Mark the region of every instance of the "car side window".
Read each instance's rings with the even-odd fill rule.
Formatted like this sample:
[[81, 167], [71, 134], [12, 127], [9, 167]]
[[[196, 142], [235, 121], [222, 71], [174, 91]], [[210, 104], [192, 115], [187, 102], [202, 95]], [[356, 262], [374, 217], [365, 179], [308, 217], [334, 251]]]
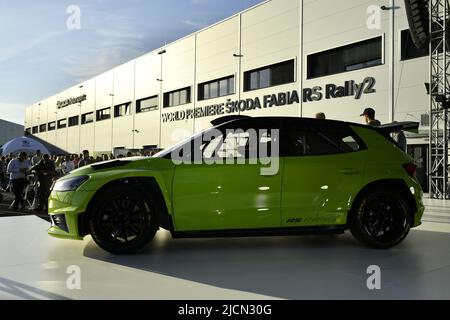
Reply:
[[320, 155], [339, 154], [339, 143], [335, 136], [328, 134], [328, 132], [321, 132], [313, 131], [307, 130], [309, 131], [305, 131], [306, 149], [306, 155]]
[[208, 159], [216, 157], [224, 159], [225, 158], [242, 158], [246, 157], [246, 151], [249, 150], [249, 142], [250, 138], [248, 132], [242, 132], [229, 132], [222, 136], [216, 137], [209, 142], [206, 142], [204, 148], [203, 153], [203, 157]]
[[345, 137], [343, 137], [340, 141], [340, 148], [345, 152], [349, 152], [356, 151], [360, 150], [360, 146], [353, 136], [349, 135]]
[[203, 152], [203, 158], [205, 158], [209, 159], [214, 157], [216, 153], [218, 148], [221, 146], [223, 139], [223, 135], [219, 135], [221, 136], [216, 137], [210, 141], [208, 141], [204, 142], [201, 148], [202, 148]]
[[305, 126], [303, 127], [291, 127], [289, 131], [289, 148], [288, 155], [293, 156], [311, 156], [328, 155], [352, 152], [360, 150], [360, 146], [350, 130], [344, 127], [332, 126], [324, 127], [326, 126], [319, 127]]
[[274, 156], [272, 152], [276, 153], [280, 151], [275, 147], [279, 147], [279, 135], [270, 128], [248, 128], [242, 129], [241, 128], [224, 130], [222, 134], [215, 137], [209, 141], [205, 141], [202, 147], [203, 155], [203, 159], [227, 159], [231, 158], [240, 159], [253, 159], [261, 157], [269, 157]]

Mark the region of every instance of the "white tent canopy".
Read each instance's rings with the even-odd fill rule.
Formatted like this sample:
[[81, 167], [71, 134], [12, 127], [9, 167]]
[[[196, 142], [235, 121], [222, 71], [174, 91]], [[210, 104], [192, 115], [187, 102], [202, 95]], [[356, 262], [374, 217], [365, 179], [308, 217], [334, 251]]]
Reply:
[[11, 152], [15, 156], [22, 151], [27, 153], [28, 155], [35, 154], [38, 149], [44, 154], [50, 154], [47, 148], [41, 143], [29, 137], [22, 137], [16, 138], [4, 144], [0, 149], [3, 156], [9, 155]]

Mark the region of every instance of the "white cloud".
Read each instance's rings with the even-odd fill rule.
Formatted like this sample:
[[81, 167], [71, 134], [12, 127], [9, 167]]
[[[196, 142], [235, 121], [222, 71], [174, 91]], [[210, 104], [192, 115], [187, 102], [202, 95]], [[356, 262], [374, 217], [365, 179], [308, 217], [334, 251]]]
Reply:
[[66, 31], [52, 31], [50, 32], [46, 32], [35, 38], [27, 41], [22, 40], [21, 42], [11, 46], [5, 46], [0, 48], [0, 63], [4, 62], [8, 60], [26, 52], [45, 42], [62, 34]]
[[105, 29], [98, 29], [95, 31], [97, 35], [104, 37], [120, 38], [129, 39], [133, 39], [140, 40], [144, 38], [145, 37], [141, 34], [134, 34], [130, 32], [125, 32], [121, 30]]
[[119, 65], [130, 60], [135, 57], [139, 56], [142, 53], [137, 49], [131, 46], [130, 47], [123, 45], [115, 44], [117, 45], [108, 45], [86, 50], [82, 55], [76, 55], [67, 56], [63, 64], [64, 65], [61, 69], [72, 77], [73, 77], [75, 82], [81, 82], [98, 75]]
[[197, 28], [202, 28], [206, 26], [206, 23], [198, 21], [188, 20], [182, 20], [181, 23], [190, 27]]
[[23, 125], [24, 124], [25, 112], [26, 105], [10, 103], [2, 102], [0, 102], [0, 119], [16, 123]]

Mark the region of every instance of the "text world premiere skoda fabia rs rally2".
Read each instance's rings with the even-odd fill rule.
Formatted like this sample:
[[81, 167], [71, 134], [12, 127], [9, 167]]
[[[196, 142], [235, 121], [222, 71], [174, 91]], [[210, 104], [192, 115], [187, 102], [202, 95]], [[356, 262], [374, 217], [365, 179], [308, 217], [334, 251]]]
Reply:
[[96, 243], [105, 250], [118, 254], [133, 253], [147, 245], [159, 228], [169, 230], [174, 238], [273, 235], [320, 234], [344, 233], [348, 229], [361, 242], [374, 248], [389, 248], [401, 242], [412, 228], [420, 225], [424, 209], [422, 198], [423, 192], [415, 176], [416, 167], [412, 159], [397, 146], [390, 136], [393, 131], [417, 129], [418, 123], [396, 123], [375, 128], [346, 122], [300, 118], [227, 116], [213, 121], [213, 127], [149, 158], [126, 158], [87, 166], [74, 171], [56, 182], [49, 199], [49, 213], [53, 222], [48, 234], [56, 237], [80, 240], [90, 234]]

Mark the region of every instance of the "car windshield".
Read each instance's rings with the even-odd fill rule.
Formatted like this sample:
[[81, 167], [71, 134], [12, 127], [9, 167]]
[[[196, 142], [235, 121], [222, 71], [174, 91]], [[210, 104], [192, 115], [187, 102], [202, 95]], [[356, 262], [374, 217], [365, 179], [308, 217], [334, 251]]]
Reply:
[[184, 139], [176, 144], [157, 153], [152, 157], [157, 158], [163, 158], [171, 154], [173, 151], [178, 149], [185, 144], [196, 139], [196, 138], [200, 137], [205, 134], [214, 129], [218, 128], [218, 126], [214, 126], [216, 127], [209, 128], [202, 131], [185, 139]]

